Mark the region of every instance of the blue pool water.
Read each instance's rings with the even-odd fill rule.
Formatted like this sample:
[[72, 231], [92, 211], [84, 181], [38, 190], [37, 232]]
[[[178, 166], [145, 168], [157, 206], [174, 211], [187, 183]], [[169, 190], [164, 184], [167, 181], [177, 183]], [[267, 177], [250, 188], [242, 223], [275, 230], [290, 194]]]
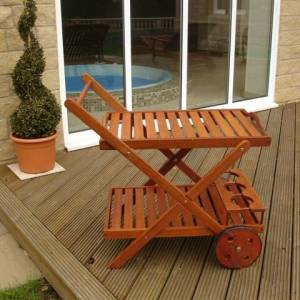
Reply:
[[[96, 64], [92, 65], [69, 65], [65, 67], [65, 73], [66, 87], [67, 93], [77, 93], [81, 91], [84, 87], [84, 83], [81, 79], [82, 74], [86, 73], [90, 73], [95, 79], [109, 91], [119, 91], [124, 88], [123, 65], [119, 64]], [[133, 89], [146, 88], [158, 85], [166, 82], [172, 79], [172, 74], [166, 70], [155, 68], [143, 66], [138, 66], [132, 65], [132, 85]]]
[[[122, 90], [123, 88], [123, 76], [113, 75], [94, 75], [94, 78], [101, 83], [102, 86], [111, 91], [118, 90]], [[72, 76], [66, 78], [66, 88], [68, 92], [76, 91], [81, 90], [84, 88], [84, 83], [79, 76]], [[157, 82], [154, 80], [141, 78], [137, 77], [133, 77], [132, 82], [133, 88], [137, 88], [142, 87], [149, 85], [155, 84]]]

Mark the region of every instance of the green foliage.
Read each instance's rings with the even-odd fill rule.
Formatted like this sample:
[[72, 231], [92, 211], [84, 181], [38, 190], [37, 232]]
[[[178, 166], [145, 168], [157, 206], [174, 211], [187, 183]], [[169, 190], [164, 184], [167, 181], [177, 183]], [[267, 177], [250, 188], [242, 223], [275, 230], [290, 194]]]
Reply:
[[0, 299], [3, 300], [41, 300], [39, 290], [40, 285], [39, 281], [31, 281], [30, 283], [26, 284], [14, 289], [4, 290], [5, 291], [0, 291]]
[[0, 292], [0, 300], [57, 300], [61, 299], [59, 297], [50, 285], [43, 279], [39, 280], [34, 280], [16, 288], [9, 289], [1, 291]]
[[11, 117], [11, 126], [15, 136], [22, 138], [36, 138], [49, 136], [53, 134], [60, 119], [60, 109], [54, 96], [48, 88], [43, 85], [42, 81], [42, 77], [45, 67], [45, 63], [43, 50], [35, 36], [33, 30], [36, 19], [36, 5], [34, 0], [24, 0], [24, 10], [20, 17], [18, 24], [18, 28], [20, 36], [24, 42], [24, 51], [16, 65], [13, 72], [12, 77], [14, 88], [16, 93], [21, 100], [21, 104]]

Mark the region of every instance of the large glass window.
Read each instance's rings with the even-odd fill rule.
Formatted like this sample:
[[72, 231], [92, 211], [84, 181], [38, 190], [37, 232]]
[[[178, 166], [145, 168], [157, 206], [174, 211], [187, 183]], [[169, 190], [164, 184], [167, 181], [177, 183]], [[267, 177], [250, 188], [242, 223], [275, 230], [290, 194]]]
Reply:
[[261, 1], [257, 0], [238, 0], [239, 5], [243, 8], [244, 14], [238, 15], [237, 19], [236, 34], [236, 50], [235, 66], [234, 97], [234, 101], [238, 101], [260, 97], [264, 97], [268, 95], [269, 71], [271, 48], [272, 19], [273, 15], [273, 0], [267, 0]]
[[[78, 97], [84, 85], [80, 77], [83, 73], [88, 72], [98, 80], [101, 84], [118, 98], [122, 102], [124, 102], [124, 89], [123, 85], [124, 81], [123, 54], [123, 23], [122, 0], [89, 1], [88, 4], [84, 2], [76, 0], [62, 0], [62, 12], [63, 34], [66, 90], [67, 97]], [[109, 109], [103, 101], [99, 101], [99, 97], [90, 91], [84, 104], [86, 108], [99, 119], [103, 112]], [[88, 128], [79, 120], [72, 113], [68, 112], [69, 132], [76, 132], [84, 130]]]
[[[84, 85], [80, 78], [83, 73], [88, 72], [125, 105], [136, 110], [159, 109], [198, 108], [236, 102], [255, 98], [259, 98], [263, 101], [270, 99], [270, 67], [272, 44], [274, 2], [279, 0], [100, 0], [91, 0], [84, 2], [77, 0], [60, 0], [62, 15], [65, 80], [67, 97], [78, 97]], [[102, 118], [102, 113], [110, 109], [91, 91], [84, 104], [87, 109], [98, 118]], [[86, 130], [86, 126], [68, 111], [68, 124], [70, 133]]]
[[[230, 27], [230, 21], [229, 0], [225, 1], [217, 2], [218, 5], [222, 3], [222, 6], [217, 6], [217, 11], [211, 0], [189, 0], [189, 7], [188, 42], [188, 89], [187, 99], [188, 107], [193, 108], [209, 106], [227, 103], [228, 64]], [[225, 14], [218, 14], [221, 10]]]
[[179, 107], [180, 83], [180, 10], [179, 1], [171, 0], [131, 0], [131, 25], [132, 47], [132, 75], [133, 95], [132, 99], [134, 108], [139, 109], [168, 108], [172, 109]]

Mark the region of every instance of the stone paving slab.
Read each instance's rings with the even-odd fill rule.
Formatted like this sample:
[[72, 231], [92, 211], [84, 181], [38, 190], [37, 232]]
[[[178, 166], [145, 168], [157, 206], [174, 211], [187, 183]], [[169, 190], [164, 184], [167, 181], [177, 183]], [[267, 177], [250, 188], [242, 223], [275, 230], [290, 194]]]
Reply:
[[4, 226], [0, 222], [0, 290], [15, 287], [25, 283], [31, 280], [37, 279], [42, 277], [41, 273], [33, 263], [24, 250], [20, 248], [18, 244], [14, 239], [11, 234], [7, 232], [2, 234], [2, 230], [6, 230]]
[[2, 235], [7, 233], [8, 232], [4, 225], [1, 223], [0, 224], [0, 236], [2, 236]]

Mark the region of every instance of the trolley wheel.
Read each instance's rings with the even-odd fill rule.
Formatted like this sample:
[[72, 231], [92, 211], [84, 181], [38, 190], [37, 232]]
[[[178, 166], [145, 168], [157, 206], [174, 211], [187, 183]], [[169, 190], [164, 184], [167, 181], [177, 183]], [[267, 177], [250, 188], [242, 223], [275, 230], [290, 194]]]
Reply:
[[254, 263], [261, 254], [262, 244], [261, 240], [257, 233], [249, 228], [245, 226], [237, 226], [226, 229], [221, 233], [216, 242], [216, 256], [220, 264], [228, 268], [233, 268], [238, 269], [248, 267]]

